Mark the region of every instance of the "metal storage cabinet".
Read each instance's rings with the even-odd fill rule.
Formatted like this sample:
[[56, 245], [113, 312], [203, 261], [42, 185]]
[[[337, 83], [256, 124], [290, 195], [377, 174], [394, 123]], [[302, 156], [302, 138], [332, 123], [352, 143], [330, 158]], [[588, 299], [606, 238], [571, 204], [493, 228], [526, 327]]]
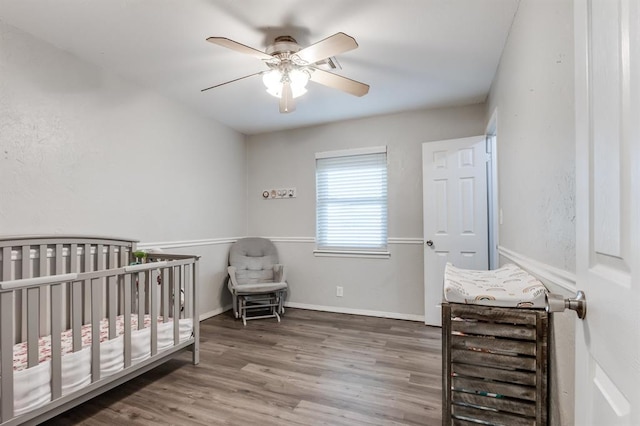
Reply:
[[548, 350], [549, 318], [546, 310], [536, 309], [494, 307], [442, 302], [443, 362], [443, 425], [478, 425], [476, 424], [515, 426], [525, 425], [542, 426], [548, 424]]

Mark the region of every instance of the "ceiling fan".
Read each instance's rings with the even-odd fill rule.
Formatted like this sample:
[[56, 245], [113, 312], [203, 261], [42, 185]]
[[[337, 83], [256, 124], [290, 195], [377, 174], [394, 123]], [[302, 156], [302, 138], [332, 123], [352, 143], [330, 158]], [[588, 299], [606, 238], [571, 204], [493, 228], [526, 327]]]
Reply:
[[294, 99], [306, 92], [306, 84], [310, 80], [323, 85], [341, 90], [356, 96], [362, 96], [368, 93], [369, 85], [320, 69], [320, 63], [338, 54], [355, 49], [358, 45], [354, 38], [344, 33], [340, 32], [302, 49], [292, 36], [279, 36], [264, 52], [223, 37], [208, 37], [207, 41], [260, 59], [267, 65], [268, 69], [203, 89], [202, 92], [230, 83], [261, 74], [268, 93], [279, 98], [279, 109], [281, 113], [288, 113], [295, 110], [295, 103]]

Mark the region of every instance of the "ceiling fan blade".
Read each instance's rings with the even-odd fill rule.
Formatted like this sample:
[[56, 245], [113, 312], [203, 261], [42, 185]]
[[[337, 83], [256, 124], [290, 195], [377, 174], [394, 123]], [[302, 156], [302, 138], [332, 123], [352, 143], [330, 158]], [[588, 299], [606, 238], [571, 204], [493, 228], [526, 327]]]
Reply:
[[249, 75], [232, 80], [222, 83], [203, 89], [200, 91], [203, 92], [212, 89], [231, 83], [244, 79], [254, 76], [262, 74], [264, 71], [259, 72], [255, 73]]
[[347, 51], [352, 50], [358, 47], [358, 45], [354, 38], [344, 33], [339, 32], [301, 50], [295, 54], [309, 65], [329, 57], [334, 56]]
[[356, 96], [360, 97], [368, 93], [370, 86], [366, 84], [335, 74], [316, 68], [312, 68], [313, 72], [311, 73], [310, 80], [329, 87], [338, 89]]
[[206, 41], [234, 50], [241, 53], [250, 55], [262, 60], [273, 60], [274, 57], [263, 52], [253, 48], [229, 39], [222, 37], [208, 37]]
[[293, 98], [293, 95], [290, 83], [287, 81], [283, 82], [282, 93], [280, 98], [279, 107], [280, 113], [287, 113], [295, 111], [295, 102]]

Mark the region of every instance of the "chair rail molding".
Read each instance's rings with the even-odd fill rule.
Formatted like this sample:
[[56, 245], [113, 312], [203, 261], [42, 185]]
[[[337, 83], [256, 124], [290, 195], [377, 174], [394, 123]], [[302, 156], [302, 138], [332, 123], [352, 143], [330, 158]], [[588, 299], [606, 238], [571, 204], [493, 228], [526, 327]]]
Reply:
[[[243, 237], [234, 237], [214, 238], [187, 240], [166, 241], [156, 242], [143, 242], [137, 244], [137, 248], [141, 250], [154, 249], [165, 249], [180, 248], [200, 246], [218, 245], [231, 244]], [[294, 243], [315, 244], [315, 237], [310, 237], [296, 236], [292, 237], [286, 236], [260, 236], [269, 239], [275, 243]], [[387, 244], [394, 245], [423, 245], [423, 238], [405, 237], [390, 237]]]
[[200, 246], [231, 244], [243, 237], [236, 237], [230, 238], [215, 238], [191, 240], [156, 242], [150, 242], [140, 243], [135, 246], [140, 250], [157, 249], [165, 249], [180, 248]]
[[[265, 236], [262, 238], [268, 238], [274, 242], [291, 243], [315, 243], [315, 237], [291, 237]], [[388, 237], [388, 244], [393, 245], [405, 244], [412, 245], [423, 245], [423, 238], [405, 237]]]
[[[547, 264], [528, 257], [502, 246], [498, 246], [498, 252], [500, 256], [516, 264], [542, 281], [548, 287], [556, 286], [574, 296], [577, 290], [576, 280], [576, 274]], [[549, 288], [554, 291], [559, 289]]]

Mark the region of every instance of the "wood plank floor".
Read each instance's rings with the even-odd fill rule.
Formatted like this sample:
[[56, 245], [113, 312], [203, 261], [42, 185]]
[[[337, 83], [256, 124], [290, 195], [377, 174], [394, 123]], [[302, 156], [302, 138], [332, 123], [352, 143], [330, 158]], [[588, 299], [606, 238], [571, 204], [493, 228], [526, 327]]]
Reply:
[[203, 322], [201, 326], [201, 361], [198, 367], [190, 364], [190, 353], [186, 353], [139, 377], [49, 421], [45, 425], [162, 425], [386, 425], [441, 425], [441, 330], [415, 322], [294, 309], [288, 309], [280, 324], [273, 319], [248, 321], [246, 328], [228, 312]]

